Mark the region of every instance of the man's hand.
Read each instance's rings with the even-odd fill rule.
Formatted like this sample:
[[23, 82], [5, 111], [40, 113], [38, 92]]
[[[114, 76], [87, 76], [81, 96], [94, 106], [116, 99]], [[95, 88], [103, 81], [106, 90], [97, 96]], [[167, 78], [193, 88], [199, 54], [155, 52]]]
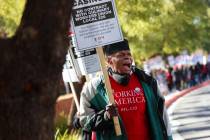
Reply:
[[73, 127], [77, 129], [81, 128], [79, 116], [79, 113], [77, 112], [74, 117], [73, 123]]
[[113, 118], [113, 117], [118, 115], [118, 111], [116, 105], [114, 104], [110, 104], [106, 106], [106, 110], [104, 114], [104, 118], [107, 120], [109, 120]]

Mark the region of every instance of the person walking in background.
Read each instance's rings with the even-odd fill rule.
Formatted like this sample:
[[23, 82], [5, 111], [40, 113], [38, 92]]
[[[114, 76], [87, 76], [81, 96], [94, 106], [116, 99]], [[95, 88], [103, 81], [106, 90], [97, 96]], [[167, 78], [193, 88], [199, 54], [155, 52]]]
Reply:
[[174, 70], [170, 67], [169, 67], [166, 74], [167, 84], [169, 91], [171, 92], [173, 88], [173, 79], [172, 72]]
[[195, 74], [194, 72], [195, 76], [194, 76], [196, 84], [200, 84], [201, 82], [201, 65], [198, 61], [197, 64], [195, 66]]
[[201, 80], [202, 82], [206, 81], [208, 72], [206, 65], [202, 64], [201, 67], [202, 65], [201, 70]]
[[207, 62], [206, 66], [208, 74], [208, 79], [210, 79], [210, 62]]
[[[111, 85], [113, 92], [114, 99], [116, 104], [109, 104], [104, 83], [103, 76], [98, 77], [93, 79], [89, 82], [85, 84], [81, 93], [80, 103], [79, 118], [79, 122], [83, 130], [90, 133], [95, 130], [97, 140], [171, 140], [172, 138], [166, 110], [164, 103], [164, 98], [160, 93], [155, 79], [148, 75], [142, 70], [139, 69], [132, 65], [133, 60], [130, 51], [128, 42], [129, 41], [125, 40], [120, 42], [105, 46], [104, 51], [108, 67], [107, 72], [108, 70]], [[114, 126], [112, 118], [114, 115], [119, 117], [122, 134], [121, 136], [115, 136]]]
[[181, 75], [181, 69], [177, 67], [176, 67], [174, 71], [175, 81], [175, 85], [177, 90], [181, 90], [181, 80], [182, 76], [181, 78], [182, 73]]

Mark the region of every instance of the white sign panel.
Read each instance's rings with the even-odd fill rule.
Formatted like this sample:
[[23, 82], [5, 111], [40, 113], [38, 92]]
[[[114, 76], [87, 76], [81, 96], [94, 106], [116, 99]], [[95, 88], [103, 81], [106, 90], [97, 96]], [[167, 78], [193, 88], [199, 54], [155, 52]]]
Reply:
[[62, 74], [63, 80], [65, 82], [78, 82], [79, 80], [78, 74], [77, 73], [73, 67], [73, 66], [69, 60], [66, 60], [66, 64], [65, 62]]
[[96, 55], [96, 50], [95, 48], [81, 51], [77, 51], [76, 48], [72, 48], [73, 50], [74, 58], [77, 60], [80, 67], [80, 68], [82, 75], [85, 75], [94, 73], [100, 71], [100, 63], [97, 53]]
[[76, 46], [79, 50], [84, 50], [94, 48], [98, 46], [102, 46], [113, 43], [118, 42], [123, 40], [123, 38], [120, 26], [118, 22], [117, 14], [114, 2], [113, 0], [75, 0], [73, 9], [72, 14], [72, 30], [75, 34]]
[[66, 82], [77, 82], [79, 81], [81, 77], [81, 73], [78, 65], [76, 61], [77, 60], [74, 60], [72, 56], [72, 52], [69, 50], [67, 55], [66, 56], [66, 61], [63, 67], [63, 73], [62, 71], [63, 81]]
[[78, 82], [79, 81], [79, 77], [78, 79], [75, 69], [63, 69], [62, 75], [63, 77], [63, 81], [66, 82]]

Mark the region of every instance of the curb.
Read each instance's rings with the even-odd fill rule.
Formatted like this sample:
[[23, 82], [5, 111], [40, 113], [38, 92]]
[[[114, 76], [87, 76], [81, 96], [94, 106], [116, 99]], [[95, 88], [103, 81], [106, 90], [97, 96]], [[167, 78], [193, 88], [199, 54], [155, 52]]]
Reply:
[[181, 91], [176, 93], [171, 93], [174, 95], [172, 95], [167, 99], [165, 101], [166, 108], [169, 108], [176, 100], [185, 95], [189, 93], [194, 90], [198, 89], [202, 87], [204, 87], [210, 84], [210, 80], [206, 81], [200, 84], [195, 86]]

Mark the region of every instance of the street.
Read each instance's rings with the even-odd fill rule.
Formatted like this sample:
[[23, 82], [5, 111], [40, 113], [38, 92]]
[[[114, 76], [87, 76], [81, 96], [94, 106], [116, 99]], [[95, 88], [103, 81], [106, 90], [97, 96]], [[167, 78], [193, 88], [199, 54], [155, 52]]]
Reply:
[[192, 91], [186, 95], [177, 100], [176, 102], [172, 104], [168, 110], [170, 121], [172, 128], [173, 139], [176, 140], [210, 140], [210, 85], [205, 86]]

